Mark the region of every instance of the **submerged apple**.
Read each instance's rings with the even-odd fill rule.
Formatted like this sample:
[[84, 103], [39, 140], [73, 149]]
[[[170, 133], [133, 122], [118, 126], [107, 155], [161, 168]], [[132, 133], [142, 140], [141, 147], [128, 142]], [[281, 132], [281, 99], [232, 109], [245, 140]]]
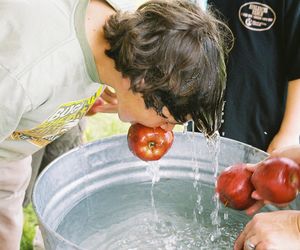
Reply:
[[294, 161], [290, 159], [282, 157], [273, 157], [275, 158], [270, 158], [264, 161], [258, 165], [253, 174], [251, 180], [258, 194], [265, 200], [267, 200], [277, 204], [288, 203], [295, 199], [299, 191], [300, 187], [300, 166]]
[[160, 159], [169, 149], [173, 142], [174, 136], [172, 131], [166, 131], [159, 127], [155, 128], [146, 127], [146, 126], [137, 123], [131, 125], [128, 131], [127, 138], [128, 146], [131, 152], [135, 155], [141, 159], [145, 161], [152, 161]]
[[256, 200], [251, 198], [251, 193], [255, 190], [251, 182], [251, 177], [252, 173], [246, 169], [246, 164], [240, 164], [236, 164], [226, 168], [223, 172], [221, 172], [217, 179], [216, 190], [222, 203], [226, 206], [238, 210], [244, 210], [248, 208], [256, 202]]

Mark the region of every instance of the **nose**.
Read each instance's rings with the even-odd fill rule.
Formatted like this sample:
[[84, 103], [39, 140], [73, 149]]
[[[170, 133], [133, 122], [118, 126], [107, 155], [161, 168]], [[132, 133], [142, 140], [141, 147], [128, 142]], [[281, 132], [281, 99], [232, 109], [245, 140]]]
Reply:
[[160, 127], [166, 131], [172, 131], [175, 126], [174, 124], [166, 123], [160, 126]]

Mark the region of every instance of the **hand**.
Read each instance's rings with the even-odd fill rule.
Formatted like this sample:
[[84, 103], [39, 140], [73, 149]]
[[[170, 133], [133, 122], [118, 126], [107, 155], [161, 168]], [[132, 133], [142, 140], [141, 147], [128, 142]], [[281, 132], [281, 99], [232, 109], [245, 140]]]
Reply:
[[101, 93], [101, 98], [104, 100], [105, 104], [100, 107], [99, 108], [99, 112], [106, 113], [117, 113], [118, 107], [118, 102], [117, 98], [116, 93], [112, 91], [109, 87], [106, 87], [102, 94]]
[[107, 87], [106, 87], [100, 97], [98, 97], [98, 98], [89, 110], [86, 115], [87, 116], [91, 116], [99, 112], [106, 113], [116, 113], [118, 108], [118, 103], [116, 95], [112, 90]]
[[289, 158], [293, 160], [299, 164], [300, 164], [300, 145], [293, 145], [291, 146], [283, 147], [279, 149], [272, 151], [271, 156], [274, 157], [285, 157]]
[[[266, 205], [273, 205], [279, 208], [283, 208], [288, 206], [289, 204], [290, 203], [282, 204], [276, 204], [262, 198], [257, 191], [253, 191], [255, 192], [252, 192], [251, 197], [256, 200], [258, 201], [252, 205], [252, 206], [245, 210], [246, 214], [251, 215], [252, 215], [258, 211], [263, 207]], [[256, 166], [260, 164], [260, 162], [256, 164], [247, 164], [247, 168], [249, 171], [254, 172], [256, 167]], [[300, 151], [300, 146], [299, 149]]]
[[299, 144], [299, 134], [290, 133], [286, 133], [278, 132], [274, 137], [268, 147], [267, 152], [270, 153], [277, 149], [288, 146], [293, 145]]
[[255, 246], [255, 250], [289, 250], [291, 249], [296, 250], [300, 250], [300, 211], [284, 210], [286, 211], [279, 211], [263, 213], [256, 214], [253, 218], [245, 227], [236, 240], [234, 246], [234, 250], [250, 250], [248, 244]]

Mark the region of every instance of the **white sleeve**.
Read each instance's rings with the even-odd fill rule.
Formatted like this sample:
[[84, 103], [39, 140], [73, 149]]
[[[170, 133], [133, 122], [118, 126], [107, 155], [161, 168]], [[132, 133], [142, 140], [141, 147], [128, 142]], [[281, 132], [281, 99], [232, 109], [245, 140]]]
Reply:
[[13, 131], [17, 128], [20, 121], [22, 117], [23, 113], [29, 110], [31, 106], [30, 102], [28, 98], [25, 94], [25, 91], [21, 85], [17, 81], [17, 80], [10, 76], [6, 69], [0, 65], [0, 143], [8, 137], [10, 136]]

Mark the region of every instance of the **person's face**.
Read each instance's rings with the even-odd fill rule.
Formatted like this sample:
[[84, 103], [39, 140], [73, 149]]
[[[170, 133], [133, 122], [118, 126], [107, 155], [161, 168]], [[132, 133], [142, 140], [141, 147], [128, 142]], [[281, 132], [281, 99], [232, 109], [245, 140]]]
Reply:
[[118, 113], [119, 117], [123, 122], [138, 123], [142, 124], [146, 126], [155, 128], [156, 127], [160, 127], [168, 131], [173, 129], [176, 124], [178, 124], [171, 115], [165, 106], [162, 111], [166, 118], [159, 115], [157, 113], [153, 108], [147, 109], [141, 94], [136, 94], [129, 90], [130, 83], [128, 79], [123, 79], [123, 83], [116, 89], [117, 98], [118, 100]]

